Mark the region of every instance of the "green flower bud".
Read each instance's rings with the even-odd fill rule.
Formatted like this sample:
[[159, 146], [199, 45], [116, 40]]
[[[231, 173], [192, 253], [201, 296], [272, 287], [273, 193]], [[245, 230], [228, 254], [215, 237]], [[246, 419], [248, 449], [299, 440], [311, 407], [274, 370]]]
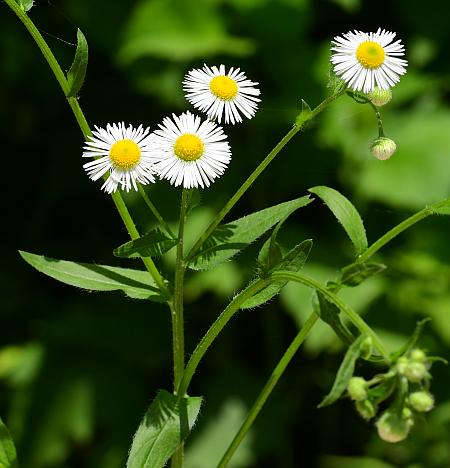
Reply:
[[396, 143], [392, 139], [385, 137], [380, 137], [375, 139], [372, 144], [370, 150], [373, 156], [380, 160], [387, 160], [393, 155], [396, 150]]
[[376, 414], [376, 408], [373, 403], [366, 399], [367, 400], [361, 401], [357, 401], [355, 402], [355, 406], [360, 416], [366, 420], [369, 420], [373, 418]]
[[409, 362], [406, 367], [404, 374], [410, 382], [419, 382], [428, 376], [427, 368], [423, 363], [419, 362]]
[[426, 361], [427, 357], [424, 351], [423, 351], [419, 349], [413, 349], [410, 354], [410, 359], [413, 361], [423, 363]]
[[406, 439], [410, 431], [412, 424], [412, 419], [406, 419], [401, 416], [396, 412], [392, 412], [388, 410], [386, 410], [377, 422], [376, 425], [379, 437], [383, 440], [389, 442], [394, 443], [399, 442]]
[[392, 93], [391, 89], [383, 90], [377, 87], [375, 87], [371, 92], [367, 94], [367, 96], [374, 105], [378, 107], [382, 106], [388, 103], [392, 98]]
[[364, 401], [367, 397], [367, 384], [364, 378], [358, 377], [352, 377], [349, 381], [347, 388], [348, 393], [351, 399], [355, 401]]
[[409, 363], [409, 359], [405, 356], [401, 356], [397, 361], [396, 367], [397, 365], [397, 371], [402, 375], [404, 375], [407, 367]]
[[417, 391], [419, 392], [414, 392], [409, 395], [409, 403], [413, 409], [419, 412], [428, 412], [433, 408], [434, 404], [434, 399], [432, 395], [428, 392], [424, 391]]

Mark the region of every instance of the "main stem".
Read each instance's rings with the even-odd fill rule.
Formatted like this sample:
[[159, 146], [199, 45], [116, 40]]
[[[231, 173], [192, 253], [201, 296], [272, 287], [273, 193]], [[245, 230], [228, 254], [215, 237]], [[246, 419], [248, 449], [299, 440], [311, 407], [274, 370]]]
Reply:
[[261, 391], [253, 405], [249, 411], [245, 420], [226, 451], [218, 465], [218, 468], [225, 468], [231, 459], [233, 455], [248, 432], [254, 421], [262, 409], [268, 398], [276, 385], [299, 348], [319, 318], [316, 313], [312, 313], [306, 321], [300, 331], [295, 337], [280, 360], [277, 364], [265, 385]]

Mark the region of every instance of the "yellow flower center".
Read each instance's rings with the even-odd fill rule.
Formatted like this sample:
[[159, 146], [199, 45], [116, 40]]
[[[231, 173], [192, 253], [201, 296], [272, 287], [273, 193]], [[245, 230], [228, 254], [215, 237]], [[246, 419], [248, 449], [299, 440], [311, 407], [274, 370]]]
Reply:
[[138, 145], [134, 141], [127, 139], [117, 141], [113, 144], [109, 152], [109, 156], [112, 161], [116, 167], [123, 169], [130, 169], [134, 167], [140, 160], [141, 155], [141, 151]]
[[238, 87], [235, 81], [231, 78], [227, 76], [217, 76], [212, 79], [209, 85], [211, 92], [218, 98], [226, 101], [234, 98], [238, 92]]
[[376, 68], [383, 64], [385, 57], [385, 52], [382, 46], [376, 42], [370, 41], [366, 41], [361, 43], [358, 47], [356, 51], [356, 55], [357, 59], [363, 67], [371, 69]]
[[178, 137], [174, 145], [174, 151], [176, 156], [185, 161], [194, 161], [200, 158], [204, 151], [204, 145], [201, 139], [196, 135], [187, 133]]

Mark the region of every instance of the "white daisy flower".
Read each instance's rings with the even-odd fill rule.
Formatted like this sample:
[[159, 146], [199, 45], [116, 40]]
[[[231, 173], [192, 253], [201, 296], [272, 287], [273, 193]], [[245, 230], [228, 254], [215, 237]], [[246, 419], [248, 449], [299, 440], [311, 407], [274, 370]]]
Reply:
[[379, 29], [374, 33], [366, 33], [359, 31], [349, 32], [341, 37], [337, 36], [332, 42], [332, 51], [331, 62], [334, 66], [334, 72], [345, 81], [350, 88], [356, 91], [370, 92], [377, 86], [381, 89], [388, 89], [396, 84], [399, 80], [399, 76], [406, 72], [407, 61], [398, 57], [404, 56], [404, 47], [399, 40], [392, 42], [397, 34]]
[[156, 161], [155, 168], [160, 177], [167, 179], [172, 185], [177, 186], [181, 185], [186, 188], [209, 186], [212, 181], [222, 175], [231, 159], [231, 151], [222, 128], [212, 121], [206, 120], [202, 122], [200, 117], [193, 115], [190, 111], [177, 116], [172, 113], [172, 118], [166, 117], [159, 129], [154, 131], [154, 137], [152, 153]]
[[96, 126], [84, 147], [83, 157], [96, 158], [82, 166], [93, 181], [100, 178], [109, 171], [109, 176], [102, 187], [106, 192], [111, 193], [116, 191], [119, 185], [128, 192], [132, 187], [137, 190], [137, 183], [146, 184], [154, 182], [154, 162], [150, 153], [152, 139], [149, 128], [144, 129], [141, 125], [135, 129], [131, 124], [127, 128], [123, 122], [117, 124], [107, 125], [106, 129], [100, 128]]
[[212, 119], [217, 119], [220, 124], [224, 113], [225, 115], [224, 122], [234, 124], [238, 122], [242, 122], [241, 114], [248, 118], [252, 118], [256, 112], [260, 99], [254, 96], [260, 95], [260, 90], [254, 87], [259, 84], [248, 80], [245, 74], [238, 69], [231, 68], [227, 74], [223, 64], [219, 67], [214, 66], [210, 68], [206, 65], [201, 69], [195, 69], [188, 72], [183, 82], [183, 89], [186, 93], [186, 98], [194, 107], [207, 114]]

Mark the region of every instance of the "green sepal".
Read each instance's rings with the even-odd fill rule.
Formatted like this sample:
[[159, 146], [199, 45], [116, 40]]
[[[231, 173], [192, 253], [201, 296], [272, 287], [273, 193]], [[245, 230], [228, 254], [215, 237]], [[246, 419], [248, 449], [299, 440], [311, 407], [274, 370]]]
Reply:
[[364, 335], [360, 335], [349, 347], [339, 368], [330, 393], [326, 396], [318, 406], [319, 408], [330, 405], [339, 399], [346, 389], [350, 380], [353, 375], [357, 359], [360, 357], [361, 351], [364, 346], [364, 341], [368, 338]]
[[16, 449], [11, 435], [9, 431], [6, 426], [0, 418], [0, 468], [18, 468], [18, 463]]
[[384, 264], [376, 263], [355, 263], [345, 267], [341, 270], [342, 272], [340, 283], [342, 285], [353, 287], [360, 285], [364, 281], [372, 276], [377, 274], [385, 270], [386, 266]]
[[177, 244], [178, 240], [167, 236], [160, 228], [156, 228], [139, 238], [128, 242], [120, 246], [113, 251], [115, 256], [123, 258], [135, 258], [160, 256], [167, 252]]
[[56, 259], [21, 251], [18, 251], [24, 260], [38, 271], [59, 281], [69, 285], [92, 291], [110, 291], [121, 290], [129, 297], [137, 299], [146, 299], [158, 302], [165, 302], [165, 297], [160, 292], [156, 284], [149, 273], [144, 271], [125, 268], [68, 261]]
[[75, 97], [81, 89], [85, 79], [88, 61], [88, 45], [85, 36], [79, 28], [77, 31], [77, 46], [73, 62], [67, 74], [67, 78], [69, 89], [66, 97]]
[[134, 436], [127, 462], [127, 468], [162, 468], [185, 439], [194, 425], [199, 413], [203, 397], [185, 397], [179, 400], [176, 396], [161, 389], [151, 404]]

